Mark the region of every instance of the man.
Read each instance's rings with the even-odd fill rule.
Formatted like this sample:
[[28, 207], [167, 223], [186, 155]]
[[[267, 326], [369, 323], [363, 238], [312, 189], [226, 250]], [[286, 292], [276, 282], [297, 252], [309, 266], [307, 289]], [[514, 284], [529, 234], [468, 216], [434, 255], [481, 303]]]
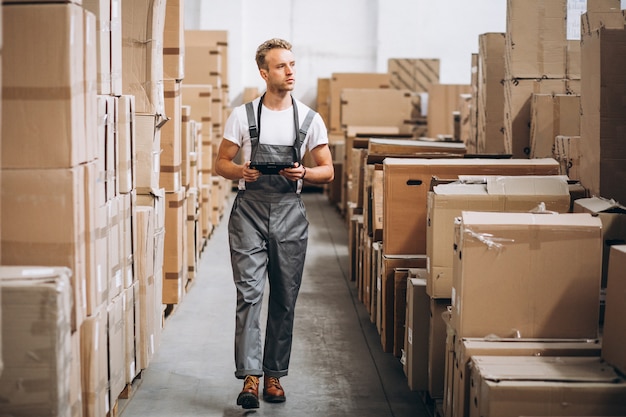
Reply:
[[[295, 62], [291, 44], [281, 39], [271, 39], [260, 45], [256, 53], [256, 61], [261, 76], [266, 83], [266, 92], [251, 103], [235, 108], [226, 123], [216, 162], [217, 173], [225, 178], [238, 181], [238, 192], [232, 208], [228, 225], [231, 260], [237, 295], [235, 346], [235, 377], [244, 380], [244, 386], [237, 399], [237, 404], [246, 409], [259, 407], [258, 388], [261, 376], [264, 382], [263, 397], [266, 402], [284, 402], [286, 396], [278, 378], [287, 376], [291, 350], [295, 304], [302, 278], [308, 235], [308, 223], [304, 205], [300, 197], [303, 181], [318, 184], [328, 183], [335, 177], [326, 128], [321, 117], [291, 95], [295, 85]], [[261, 348], [260, 315], [266, 276], [270, 287], [265, 343]], [[302, 164], [301, 157], [308, 149], [316, 166], [307, 168]], [[244, 164], [233, 161], [241, 148]]]

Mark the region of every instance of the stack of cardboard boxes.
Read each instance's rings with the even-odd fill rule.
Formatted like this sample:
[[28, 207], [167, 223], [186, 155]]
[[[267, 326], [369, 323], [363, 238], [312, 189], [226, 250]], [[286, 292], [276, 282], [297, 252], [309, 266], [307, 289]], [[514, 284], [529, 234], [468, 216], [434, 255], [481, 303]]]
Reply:
[[[2, 259], [3, 265], [1, 287], [12, 303], [3, 302], [4, 313], [35, 320], [42, 305], [37, 297], [53, 292], [60, 302], [47, 304], [46, 322], [19, 322], [20, 332], [14, 326], [4, 329], [4, 353], [14, 365], [0, 376], [1, 411], [19, 415], [115, 416], [121, 398], [127, 398], [139, 373], [148, 367], [158, 347], [167, 309], [182, 301], [190, 278], [195, 277], [197, 261], [208, 234], [199, 233], [219, 221], [226, 196], [219, 181], [196, 170], [202, 124], [191, 119], [191, 106], [183, 106], [181, 91], [185, 63], [183, 1], [146, 0], [122, 3], [118, 0], [87, 0], [60, 2], [14, 2], [2, 6], [8, 42], [4, 42], [2, 118], [14, 122], [2, 125]], [[31, 351], [41, 348], [54, 353], [36, 363], [38, 375], [31, 384], [21, 384], [27, 368], [35, 366]], [[205, 213], [206, 223], [200, 224], [201, 184], [205, 183], [215, 200]], [[220, 130], [222, 115], [207, 126], [207, 131]], [[225, 114], [222, 95], [210, 105]], [[41, 339], [48, 330], [53, 338]], [[211, 153], [205, 165], [211, 168]], [[20, 294], [34, 294], [30, 300]], [[221, 40], [223, 55], [227, 47]]]

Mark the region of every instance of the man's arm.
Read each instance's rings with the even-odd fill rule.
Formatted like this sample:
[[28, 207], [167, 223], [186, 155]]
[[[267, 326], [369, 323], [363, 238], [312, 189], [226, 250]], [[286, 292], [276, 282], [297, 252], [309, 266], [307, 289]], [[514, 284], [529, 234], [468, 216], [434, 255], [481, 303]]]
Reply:
[[306, 181], [313, 184], [324, 184], [333, 181], [334, 177], [334, 170], [332, 157], [329, 146], [326, 144], [322, 144], [311, 150], [311, 155], [316, 163], [316, 167], [306, 167], [306, 173], [304, 179]]
[[243, 165], [237, 164], [233, 161], [240, 149], [238, 145], [226, 139], [222, 139], [219, 147], [218, 154], [216, 158], [216, 172], [223, 177], [230, 180], [237, 180], [244, 178], [246, 182], [252, 182], [257, 180], [260, 174], [257, 170], [249, 168], [250, 161], [246, 161]]

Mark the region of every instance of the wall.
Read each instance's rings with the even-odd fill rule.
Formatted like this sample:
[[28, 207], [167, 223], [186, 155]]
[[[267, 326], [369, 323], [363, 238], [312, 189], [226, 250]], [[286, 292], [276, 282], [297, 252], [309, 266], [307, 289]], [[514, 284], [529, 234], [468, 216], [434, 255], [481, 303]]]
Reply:
[[[387, 58], [437, 58], [441, 59], [440, 82], [454, 84], [469, 84], [471, 75], [471, 54], [478, 52], [478, 35], [487, 32], [504, 32], [506, 28], [506, 0], [449, 0], [443, 1], [421, 0], [263, 0], [231, 0], [227, 2], [216, 0], [186, 0], [185, 26], [189, 29], [229, 30], [229, 74], [230, 96], [233, 105], [240, 104], [243, 87], [251, 86], [264, 87], [254, 61], [256, 47], [270, 37], [283, 37], [293, 44], [297, 62], [297, 85], [293, 95], [311, 105], [315, 103], [317, 79], [330, 77], [333, 72], [387, 72]], [[578, 3], [585, 0], [570, 0]]]

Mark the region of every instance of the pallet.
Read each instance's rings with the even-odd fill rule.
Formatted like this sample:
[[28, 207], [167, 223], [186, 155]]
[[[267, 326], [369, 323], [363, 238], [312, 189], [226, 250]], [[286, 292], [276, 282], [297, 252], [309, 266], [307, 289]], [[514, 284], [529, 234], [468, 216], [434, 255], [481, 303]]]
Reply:
[[127, 406], [129, 402], [137, 391], [143, 381], [142, 376], [142, 371], [140, 371], [138, 375], [133, 379], [132, 383], [125, 385], [127, 386], [123, 389], [107, 417], [119, 417], [123, 412]]

